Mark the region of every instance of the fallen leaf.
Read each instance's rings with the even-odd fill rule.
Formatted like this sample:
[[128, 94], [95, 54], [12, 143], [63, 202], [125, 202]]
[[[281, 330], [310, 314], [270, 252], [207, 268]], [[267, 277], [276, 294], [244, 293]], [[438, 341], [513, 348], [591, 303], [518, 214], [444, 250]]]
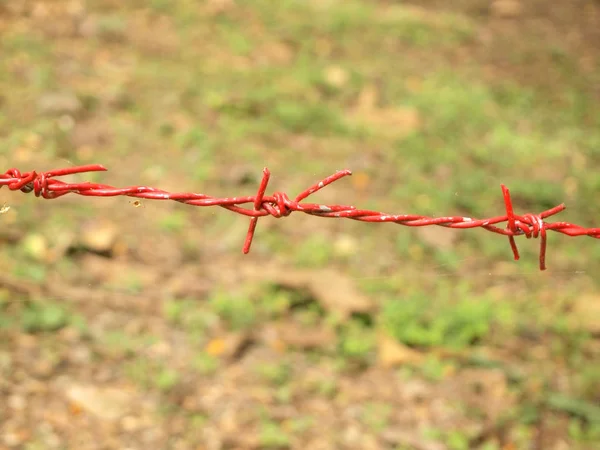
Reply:
[[222, 355], [225, 350], [225, 342], [224, 340], [220, 338], [216, 338], [209, 341], [205, 347], [205, 352], [210, 355], [213, 356], [218, 356]]
[[72, 384], [66, 390], [65, 394], [71, 403], [71, 411], [75, 411], [81, 409], [107, 421], [113, 421], [119, 419], [127, 413], [133, 403], [134, 395], [130, 392], [123, 389], [108, 387], [100, 387], [92, 385], [78, 384]]
[[252, 336], [246, 332], [240, 332], [236, 333], [231, 333], [221, 337], [215, 338], [208, 342], [204, 349], [210, 355], [225, 358], [234, 359], [239, 357], [252, 341]]
[[54, 115], [58, 116], [66, 114], [77, 114], [82, 108], [82, 103], [75, 94], [67, 92], [50, 92], [42, 95], [38, 100], [38, 108], [41, 114]]
[[118, 227], [113, 223], [106, 220], [89, 222], [82, 228], [79, 239], [80, 244], [85, 248], [93, 252], [100, 253], [111, 253], [117, 242], [118, 234]]
[[358, 291], [351, 278], [339, 272], [332, 270], [322, 270], [315, 273], [304, 274], [307, 279], [308, 285], [317, 300], [323, 307], [331, 312], [338, 312], [344, 319], [353, 313], [366, 313], [373, 312], [374, 306], [372, 300]]
[[417, 351], [410, 348], [384, 333], [380, 333], [377, 340], [378, 350], [378, 361], [381, 366], [387, 368], [405, 364], [417, 364], [422, 362], [424, 355]]
[[347, 318], [354, 313], [371, 313], [375, 311], [375, 305], [372, 300], [357, 289], [352, 279], [341, 272], [332, 269], [310, 270], [300, 270], [288, 269], [282, 270], [281, 266], [275, 265], [265, 265], [258, 267], [254, 265], [249, 265], [239, 269], [238, 274], [242, 273], [246, 277], [256, 280], [263, 280], [285, 288], [295, 290], [304, 291], [330, 313], [334, 313], [341, 319]]
[[398, 106], [381, 108], [377, 106], [379, 101], [379, 95], [375, 86], [371, 85], [367, 85], [360, 93], [355, 107], [349, 114], [350, 120], [356, 123], [366, 125], [383, 135], [392, 138], [398, 138], [406, 136], [421, 127], [421, 118], [418, 112], [415, 108]]
[[303, 349], [323, 349], [335, 345], [336, 339], [335, 333], [330, 329], [324, 327], [308, 326], [304, 326], [295, 322], [290, 320], [277, 325], [274, 333], [281, 342], [288, 346]]

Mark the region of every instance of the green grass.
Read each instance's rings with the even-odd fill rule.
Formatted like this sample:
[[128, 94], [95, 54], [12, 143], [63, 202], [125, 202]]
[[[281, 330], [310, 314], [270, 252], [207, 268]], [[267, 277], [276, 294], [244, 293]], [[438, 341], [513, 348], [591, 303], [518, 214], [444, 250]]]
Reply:
[[292, 367], [288, 363], [284, 362], [278, 363], [263, 363], [259, 365], [255, 368], [256, 373], [271, 384], [277, 386], [282, 386], [286, 384], [290, 379], [292, 375]]
[[317, 234], [307, 238], [294, 256], [295, 262], [298, 266], [314, 268], [325, 267], [332, 261], [333, 251], [331, 242], [332, 241], [325, 236]]
[[[592, 87], [570, 48], [534, 39], [525, 27], [514, 48], [509, 38], [498, 56], [510, 68], [506, 73], [477, 59], [482, 25], [479, 16], [357, 0], [320, 2], [252, 0], [211, 12], [207, 2], [133, 2], [122, 5], [99, 0], [87, 5], [97, 27], [90, 38], [47, 36], [42, 27], [27, 28], [28, 15], [9, 25], [0, 45], [0, 165], [28, 170], [99, 161], [116, 170], [84, 178], [117, 185], [177, 183], [177, 188], [216, 195], [253, 195], [257, 187], [228, 179], [242, 164], [258, 174], [265, 165], [274, 173], [268, 194], [281, 189], [291, 195], [337, 169], [348, 167], [369, 175], [363, 185], [356, 176], [313, 196], [315, 202], [343, 203], [387, 212], [488, 217], [504, 214], [500, 183], [510, 186], [516, 213], [537, 212], [565, 201], [569, 209], [554, 219], [594, 226], [599, 215], [600, 109]], [[538, 242], [519, 239], [522, 261], [513, 262], [507, 239], [481, 230], [457, 230], [454, 242], [443, 248], [411, 228], [308, 217], [295, 213], [289, 219], [261, 218], [252, 257], [315, 270], [329, 266], [351, 276], [364, 293], [375, 299], [379, 310], [366, 321], [357, 317], [341, 322], [301, 292], [264, 286], [221, 286], [206, 297], [165, 299], [161, 317], [172, 329], [185, 332], [192, 351], [188, 366], [196, 375], [216, 378], [228, 366], [200, 349], [213, 331], [251, 330], [284, 317], [313, 327], [333, 327], [338, 337], [333, 353], [315, 352], [311, 357], [343, 367], [370, 367], [376, 362], [376, 332], [380, 326], [400, 342], [429, 354], [421, 365], [405, 370], [408, 375], [438, 383], [464, 363], [434, 356], [435, 350], [446, 347], [469, 355], [484, 348], [501, 348], [514, 340], [523, 343], [516, 370], [493, 359], [478, 361], [514, 374], [531, 363], [530, 348], [546, 348], [548, 366], [567, 373], [569, 388], [538, 401], [569, 421], [570, 440], [585, 442], [597, 439], [598, 366], [590, 360], [591, 335], [568, 324], [567, 300], [599, 287], [600, 245], [588, 238], [549, 237], [548, 273], [537, 273]], [[77, 280], [79, 260], [66, 254], [67, 261], [49, 265], [41, 256], [65, 230], [76, 231], [81, 220], [105, 215], [124, 225], [122, 234], [146, 233], [166, 234], [188, 250], [190, 263], [202, 265], [230, 257], [224, 264], [236, 265], [238, 242], [228, 236], [240, 230], [240, 246], [248, 219], [217, 208], [189, 208], [157, 202], [150, 221], [140, 225], [121, 211], [101, 208], [111, 200], [75, 198], [40, 204], [41, 200], [10, 192], [5, 199], [17, 215], [0, 225], [27, 234], [19, 247], [2, 242], [3, 271], [23, 282], [42, 285], [56, 276]], [[123, 370], [136, 385], [168, 394], [186, 375], [165, 361], [159, 363], [138, 354], [158, 338], [113, 330], [97, 341], [107, 358], [126, 359]], [[60, 299], [15, 301], [4, 293], [0, 299], [0, 327], [50, 333], [86, 322]], [[275, 400], [284, 405], [294, 401], [294, 366], [276, 361], [255, 368], [259, 379], [273, 388]], [[84, 104], [73, 119], [41, 114], [36, 105], [43, 94], [70, 91]], [[259, 425], [257, 435], [264, 448], [290, 448], [294, 431], [270, 418]], [[94, 161], [76, 146], [75, 131], [84, 124], [109, 132], [111, 139], [90, 144]], [[360, 420], [375, 434], [386, 428], [391, 416], [386, 405], [369, 404]], [[550, 61], [539, 73], [540, 83], [523, 84], [516, 74], [533, 60]], [[436, 437], [455, 450], [469, 447], [464, 430], [441, 430]], [[149, 287], [135, 274], [108, 287], [142, 296]], [[326, 379], [313, 385], [310, 392], [332, 400], [340, 391], [339, 381]], [[537, 417], [516, 430], [515, 446], [527, 447], [532, 441]], [[345, 234], [355, 239], [354, 251], [342, 257], [336, 254], [336, 238]], [[541, 87], [549, 72], [556, 72], [559, 80], [551, 89]], [[509, 376], [516, 390], [523, 390], [526, 376]], [[399, 111], [417, 119], [407, 125]], [[550, 383], [553, 369], [539, 375]], [[74, 131], [60, 124], [74, 122]]]
[[380, 433], [389, 426], [390, 418], [393, 412], [393, 406], [389, 404], [377, 402], [370, 402], [365, 404], [364, 408], [362, 409], [361, 420], [364, 424], [376, 433]]
[[447, 283], [440, 282], [433, 292], [418, 290], [402, 298], [391, 299], [385, 303], [381, 315], [382, 326], [394, 337], [405, 344], [421, 347], [440, 347], [463, 348], [485, 340], [491, 332], [494, 325], [507, 325], [515, 322], [516, 311], [511, 305], [492, 301], [484, 296], [477, 296], [470, 292], [469, 286], [464, 283], [457, 286]]
[[109, 355], [117, 357], [132, 357], [134, 356], [159, 340], [156, 336], [146, 333], [142, 333], [133, 335], [120, 330], [108, 330], [99, 338], [98, 343], [101, 347], [103, 352], [105, 352]]
[[84, 317], [69, 307], [58, 301], [41, 300], [37, 299], [32, 301], [21, 301], [13, 311], [8, 309], [11, 303], [5, 298], [4, 300], [0, 299], [0, 328], [7, 328], [18, 326], [24, 333], [52, 333], [57, 332], [66, 327], [72, 327], [82, 333], [86, 333], [88, 330], [87, 322]]
[[259, 432], [259, 438], [262, 448], [273, 449], [290, 448], [290, 437], [280, 425], [274, 422], [266, 421], [261, 424]]
[[192, 362], [192, 366], [202, 375], [210, 375], [215, 373], [219, 370], [220, 366], [219, 359], [205, 352], [202, 352], [195, 356]]
[[338, 333], [338, 352], [340, 356], [354, 362], [358, 362], [367, 365], [371, 362], [374, 354], [375, 344], [375, 334], [373, 329], [362, 321], [356, 319], [352, 319], [340, 325]]
[[248, 328], [255, 324], [257, 319], [257, 309], [253, 301], [249, 297], [242, 295], [232, 295], [228, 292], [224, 290], [213, 294], [209, 301], [211, 307], [220, 318], [231, 328], [235, 330], [239, 330]]
[[181, 375], [179, 371], [167, 365], [150, 359], [146, 357], [138, 357], [124, 363], [123, 370], [125, 376], [145, 390], [153, 390], [167, 394], [179, 384], [181, 380]]

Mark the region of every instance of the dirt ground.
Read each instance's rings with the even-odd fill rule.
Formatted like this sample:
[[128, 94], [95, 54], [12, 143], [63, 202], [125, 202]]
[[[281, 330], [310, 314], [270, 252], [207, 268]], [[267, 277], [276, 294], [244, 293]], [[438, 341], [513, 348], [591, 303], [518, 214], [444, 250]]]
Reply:
[[[240, 254], [249, 220], [225, 210], [122, 197], [91, 199], [74, 194], [49, 201], [0, 188], [0, 321], [0, 450], [9, 449], [483, 449], [593, 449], [600, 441], [600, 314], [598, 240], [550, 236], [547, 273], [537, 271], [537, 242], [524, 242], [522, 260], [514, 264], [505, 238], [476, 230], [417, 229], [299, 216], [260, 219], [250, 255]], [[339, 181], [323, 190], [315, 202], [360, 204], [377, 210], [492, 215], [502, 206], [497, 179], [511, 181], [517, 207], [538, 210], [570, 198], [567, 220], [592, 226], [598, 217], [596, 169], [600, 163], [600, 1], [497, 0], [312, 2], [314, 23], [303, 2], [285, 1], [277, 8], [264, 1], [136, 1], [0, 1], [1, 69], [0, 90], [0, 167], [43, 170], [99, 162], [111, 171], [71, 177], [70, 181], [94, 181], [116, 186], [149, 185], [172, 192], [198, 191], [217, 196], [254, 195], [263, 165], [271, 167], [273, 189], [296, 193], [343, 167], [357, 168], [350, 182]], [[463, 109], [513, 120], [527, 137], [498, 149], [492, 159], [484, 143], [500, 141], [510, 126], [487, 129], [487, 117], [457, 130]], [[387, 28], [371, 28], [365, 13], [375, 21], [408, 20], [404, 41], [389, 41]], [[477, 171], [488, 173], [445, 194], [435, 186]], [[364, 121], [367, 131], [346, 130], [328, 110], [332, 109], [352, 123]], [[438, 113], [423, 99], [430, 96], [457, 102]], [[416, 149], [400, 163], [389, 149], [411, 144]], [[401, 95], [415, 95], [414, 105], [392, 106]], [[354, 27], [359, 31], [351, 43], [345, 37]], [[388, 81], [398, 69], [404, 80]], [[443, 75], [419, 78], [426, 70]]]

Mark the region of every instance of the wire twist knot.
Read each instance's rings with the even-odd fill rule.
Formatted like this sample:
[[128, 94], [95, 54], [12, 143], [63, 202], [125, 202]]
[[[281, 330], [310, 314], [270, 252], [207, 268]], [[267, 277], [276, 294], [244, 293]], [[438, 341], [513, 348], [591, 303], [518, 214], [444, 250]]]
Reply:
[[38, 173], [35, 171], [27, 172], [23, 174], [17, 169], [10, 169], [7, 173], [7, 175], [15, 180], [8, 184], [9, 190], [20, 190], [25, 193], [33, 192], [36, 197], [41, 197], [48, 199], [54, 198], [48, 186], [49, 176], [44, 172]]
[[262, 206], [267, 213], [272, 216], [276, 218], [286, 217], [290, 215], [293, 211], [292, 207], [298, 204], [291, 201], [286, 193], [280, 192], [275, 192], [272, 196], [274, 200], [273, 202], [269, 201], [263, 201]]
[[547, 243], [546, 224], [543, 218], [564, 209], [564, 205], [560, 205], [547, 212], [538, 214], [528, 213], [522, 216], [515, 215], [509, 190], [506, 186], [502, 185], [502, 189], [504, 198], [507, 215], [507, 229], [510, 233], [508, 236], [510, 245], [513, 253], [515, 261], [520, 258], [519, 252], [514, 237], [520, 235], [525, 235], [527, 239], [540, 237], [540, 251], [539, 255], [540, 269], [545, 271], [546, 267], [545, 263]]

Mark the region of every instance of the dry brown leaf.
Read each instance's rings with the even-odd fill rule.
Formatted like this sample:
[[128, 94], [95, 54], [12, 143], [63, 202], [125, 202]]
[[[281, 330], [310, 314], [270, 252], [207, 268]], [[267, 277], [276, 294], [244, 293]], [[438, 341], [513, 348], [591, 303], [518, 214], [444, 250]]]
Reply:
[[212, 356], [227, 358], [237, 358], [252, 341], [251, 335], [246, 332], [240, 332], [236, 333], [232, 333], [213, 339], [206, 344], [205, 348], [205, 352]]
[[208, 354], [212, 356], [221, 356], [225, 350], [225, 341], [220, 338], [216, 338], [209, 341], [205, 347], [204, 351]]
[[411, 107], [389, 107], [379, 108], [377, 105], [379, 101], [379, 94], [375, 85], [367, 85], [359, 95], [356, 106], [350, 114], [350, 120], [356, 123], [367, 125], [372, 128], [377, 132], [391, 138], [398, 138], [406, 136], [421, 127], [421, 118], [417, 110]]
[[82, 228], [79, 239], [80, 244], [85, 248], [94, 252], [101, 253], [110, 253], [117, 242], [118, 234], [118, 227], [113, 223], [106, 220], [89, 222]]
[[77, 384], [72, 384], [67, 388], [65, 393], [68, 399], [73, 403], [76, 408], [84, 410], [102, 419], [109, 421], [117, 420], [126, 414], [134, 402], [132, 393], [123, 389], [99, 387], [91, 385]]
[[374, 308], [373, 302], [366, 296], [359, 292], [350, 278], [340, 272], [332, 270], [322, 270], [320, 271], [306, 274], [308, 285], [317, 300], [321, 303], [323, 307], [331, 312], [335, 312], [344, 318], [353, 313], [365, 313], [372, 312]]
[[277, 325], [275, 329], [275, 333], [278, 339], [288, 346], [303, 349], [320, 349], [332, 346], [336, 341], [335, 333], [330, 329], [323, 327], [311, 327], [303, 326], [293, 321], [286, 321]]
[[387, 368], [405, 364], [419, 364], [423, 359], [424, 355], [417, 351], [410, 348], [384, 333], [380, 333], [377, 340], [378, 350], [378, 364]]
[[258, 267], [248, 266], [239, 270], [247, 277], [254, 279], [268, 281], [286, 288], [305, 291], [326, 310], [331, 313], [337, 314], [340, 319], [344, 319], [355, 313], [370, 313], [375, 311], [375, 304], [370, 298], [358, 291], [351, 278], [341, 272], [332, 269], [312, 270], [301, 270], [287, 269], [283, 270], [280, 266], [273, 265]]

